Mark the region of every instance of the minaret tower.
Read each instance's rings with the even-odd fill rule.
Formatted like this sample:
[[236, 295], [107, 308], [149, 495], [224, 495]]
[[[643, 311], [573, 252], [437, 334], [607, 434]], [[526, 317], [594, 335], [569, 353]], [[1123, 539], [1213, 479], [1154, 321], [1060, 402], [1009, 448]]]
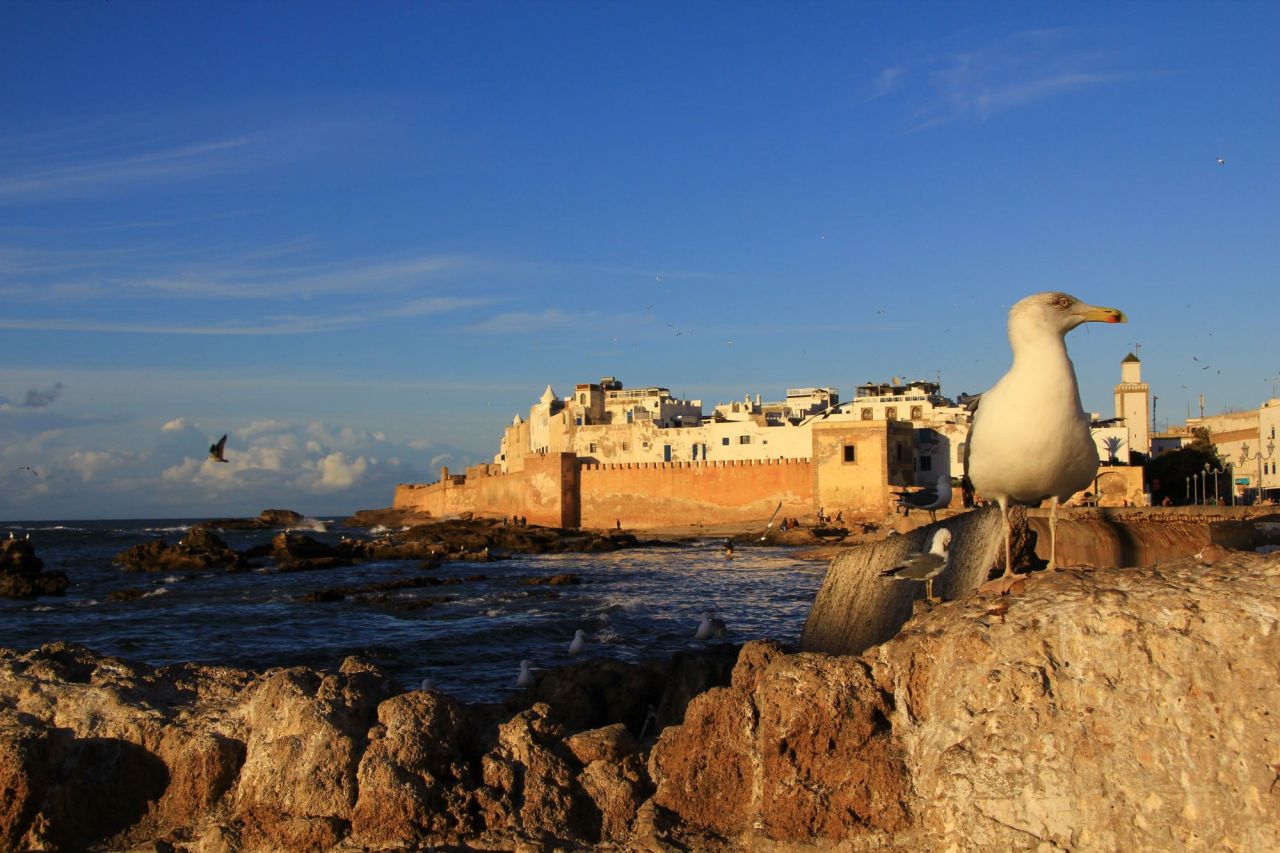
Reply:
[[1139, 358], [1131, 352], [1121, 361], [1121, 382], [1114, 386], [1115, 404], [1115, 416], [1123, 419], [1129, 435], [1128, 446], [1130, 450], [1150, 455], [1150, 409], [1149, 386], [1141, 380], [1141, 363]]

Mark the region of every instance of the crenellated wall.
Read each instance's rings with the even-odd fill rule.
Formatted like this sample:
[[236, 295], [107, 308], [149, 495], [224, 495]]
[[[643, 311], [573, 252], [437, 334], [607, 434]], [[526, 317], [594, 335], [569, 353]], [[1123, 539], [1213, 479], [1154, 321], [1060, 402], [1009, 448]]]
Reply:
[[811, 431], [811, 458], [589, 464], [570, 452], [522, 455], [519, 468], [503, 473], [499, 464], [472, 466], [463, 477], [449, 475], [444, 468], [440, 482], [425, 485], [403, 484], [396, 488], [394, 507], [421, 510], [440, 517], [469, 513], [501, 516], [524, 515], [533, 523], [562, 527], [612, 528], [617, 523], [632, 529], [759, 520], [774, 515], [810, 517], [822, 508], [827, 514], [881, 518], [892, 510], [892, 486], [910, 485], [914, 462], [911, 447], [912, 426], [907, 422], [855, 421], [820, 425]]

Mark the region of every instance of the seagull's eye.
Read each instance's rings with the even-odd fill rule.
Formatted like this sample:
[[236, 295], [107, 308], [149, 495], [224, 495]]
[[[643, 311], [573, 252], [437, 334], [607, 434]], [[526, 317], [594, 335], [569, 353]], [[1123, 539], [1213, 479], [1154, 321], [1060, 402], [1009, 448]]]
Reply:
[[1057, 307], [1065, 309], [1071, 307], [1073, 301], [1071, 297], [1064, 295], [1059, 295], [1054, 301], [1054, 303]]

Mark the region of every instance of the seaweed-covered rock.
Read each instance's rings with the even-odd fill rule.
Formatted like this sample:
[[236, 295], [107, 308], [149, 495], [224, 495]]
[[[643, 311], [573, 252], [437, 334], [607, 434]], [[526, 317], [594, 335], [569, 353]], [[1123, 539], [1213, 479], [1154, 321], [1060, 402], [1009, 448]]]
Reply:
[[234, 571], [248, 569], [248, 563], [244, 556], [227, 546], [225, 542], [207, 528], [195, 527], [176, 545], [170, 546], [162, 538], [134, 546], [116, 555], [113, 561], [127, 571], [197, 571], [215, 568], [223, 568]]

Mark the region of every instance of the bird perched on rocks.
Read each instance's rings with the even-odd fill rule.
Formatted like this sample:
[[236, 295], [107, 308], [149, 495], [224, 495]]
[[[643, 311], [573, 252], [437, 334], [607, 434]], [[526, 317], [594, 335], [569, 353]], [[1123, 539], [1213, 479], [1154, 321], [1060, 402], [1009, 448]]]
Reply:
[[936, 511], [949, 506], [952, 496], [952, 489], [950, 478], [944, 476], [939, 478], [935, 484], [915, 492], [900, 491], [895, 493], [898, 505], [904, 509], [904, 515], [908, 515], [912, 508], [930, 512], [931, 521], [936, 521]]
[[535, 682], [535, 678], [531, 668], [531, 661], [527, 660], [521, 660], [521, 668], [516, 680], [516, 687], [521, 688], [526, 688], [534, 686]]
[[581, 628], [575, 631], [575, 635], [569, 646], [568, 651], [569, 655], [576, 655], [580, 654], [584, 651], [586, 646], [585, 637], [585, 633]]
[[726, 636], [727, 630], [726, 624], [722, 619], [714, 617], [710, 612], [705, 612], [695, 633], [695, 639], [701, 641], [707, 641], [713, 638], [722, 639]]
[[934, 601], [932, 594], [932, 580], [945, 571], [949, 564], [950, 558], [949, 546], [952, 538], [950, 531], [944, 528], [934, 532], [928, 552], [914, 552], [907, 554], [902, 563], [881, 573], [881, 576], [897, 580], [924, 580], [926, 584], [926, 598], [930, 601]]
[[1125, 323], [1128, 319], [1121, 310], [1090, 305], [1062, 292], [1045, 292], [1026, 297], [1011, 307], [1008, 322], [1008, 334], [1013, 354], [1012, 367], [990, 390], [982, 394], [973, 418], [967, 449], [967, 473], [975, 488], [984, 498], [998, 502], [1005, 527], [1005, 579], [1012, 573], [1008, 507], [1012, 504], [1034, 504], [1050, 499], [1050, 567], [1055, 566], [1057, 505], [1091, 485], [1100, 462], [1087, 417], [1082, 408], [1074, 368], [1067, 354], [1064, 335], [1084, 322]]
[[224, 434], [218, 442], [210, 446], [209, 451], [209, 458], [215, 461], [222, 462], [227, 462], [224, 456], [225, 447], [228, 435]]

